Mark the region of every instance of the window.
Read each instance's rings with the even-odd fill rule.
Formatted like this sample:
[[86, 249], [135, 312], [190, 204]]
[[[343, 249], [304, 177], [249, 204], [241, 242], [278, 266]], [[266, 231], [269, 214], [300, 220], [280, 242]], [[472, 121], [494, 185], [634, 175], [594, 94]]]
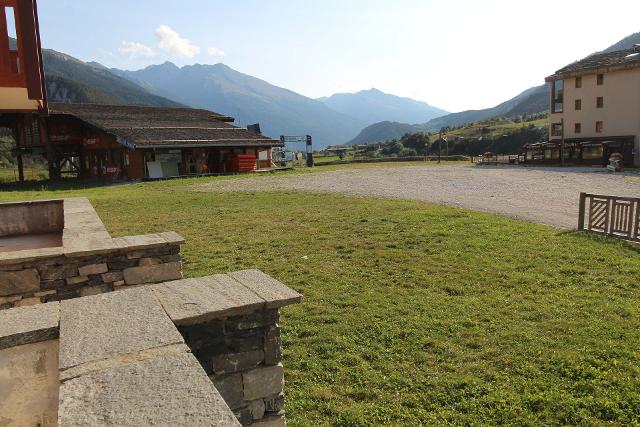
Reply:
[[[15, 40], [17, 38], [16, 21], [15, 11], [13, 7], [5, 7], [0, 4], [0, 19], [6, 19], [6, 27], [8, 39], [9, 50], [8, 55], [8, 61], [3, 64], [4, 60], [0, 61], [0, 73], [15, 74], [19, 74], [20, 69], [19, 64], [18, 50]], [[5, 56], [6, 52], [2, 52], [0, 56]], [[0, 25], [1, 28], [4, 25]]]
[[551, 135], [554, 136], [562, 136], [562, 123], [553, 123], [552, 126], [551, 131]]
[[574, 128], [574, 133], [579, 134], [581, 133], [581, 123], [575, 123]]
[[582, 147], [582, 159], [587, 160], [602, 159], [603, 157], [603, 147], [601, 146], [585, 146], [587, 147]]
[[582, 86], [582, 77], [576, 77], [575, 82], [575, 88], [581, 88]]
[[597, 85], [603, 85], [604, 83], [604, 74], [597, 74]]
[[576, 99], [575, 102], [575, 109], [576, 111], [580, 111], [581, 109], [581, 99]]
[[555, 160], [559, 159], [559, 155], [560, 151], [559, 149], [553, 149], [549, 148], [544, 150], [544, 158], [548, 160]]
[[552, 83], [553, 104], [552, 107], [552, 112], [557, 113], [563, 112], [563, 106], [564, 84], [564, 80], [557, 80]]
[[601, 121], [597, 121], [596, 124], [596, 130], [595, 128], [596, 133], [602, 133], [603, 131], [603, 122]]
[[596, 107], [599, 108], [603, 108], [604, 104], [603, 97], [597, 97]]
[[5, 13], [7, 25], [8, 36], [11, 38], [17, 38], [16, 24], [15, 13], [13, 7], [7, 7], [9, 6], [5, 7]]

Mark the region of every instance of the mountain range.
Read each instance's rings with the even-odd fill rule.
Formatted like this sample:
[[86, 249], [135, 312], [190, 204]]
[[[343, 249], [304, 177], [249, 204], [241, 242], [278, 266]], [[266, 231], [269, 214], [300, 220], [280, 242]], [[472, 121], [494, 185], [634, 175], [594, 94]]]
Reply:
[[496, 117], [511, 117], [526, 114], [533, 114], [545, 111], [548, 107], [548, 90], [546, 84], [528, 89], [511, 99], [491, 108], [479, 110], [471, 110], [450, 114], [435, 118], [425, 123], [413, 124], [398, 122], [385, 121], [373, 124], [363, 129], [354, 139], [350, 140], [348, 144], [364, 144], [401, 138], [405, 133], [430, 132], [437, 131], [444, 127], [454, 127], [469, 123], [490, 119]]
[[240, 126], [259, 122], [263, 133], [276, 138], [280, 135], [314, 135], [314, 146], [321, 147], [339, 141], [343, 142], [355, 136], [367, 123], [357, 118], [335, 111], [321, 102], [273, 85], [265, 81], [239, 72], [223, 64], [207, 65], [200, 64], [178, 67], [172, 63], [168, 62], [135, 71], [112, 69], [112, 73], [128, 79], [156, 95], [168, 98], [190, 106], [208, 109], [235, 117]]
[[450, 113], [446, 111], [414, 99], [386, 94], [379, 90], [373, 88], [369, 90], [360, 91], [356, 93], [341, 93], [318, 99], [333, 110], [349, 115], [367, 124], [383, 121], [397, 121], [411, 123], [421, 123]]
[[637, 44], [640, 44], [640, 32], [638, 32], [628, 36], [616, 43], [612, 45], [608, 48], [598, 53], [607, 53], [615, 51], [627, 49], [632, 47]]
[[[549, 94], [547, 84], [528, 89], [511, 99], [491, 108], [479, 110], [470, 110], [441, 116], [424, 123], [410, 124], [414, 122], [404, 122], [383, 121], [371, 125], [365, 128], [347, 144], [363, 144], [400, 138], [406, 133], [429, 132], [438, 131], [444, 127], [453, 126], [490, 119], [496, 117], [509, 117], [527, 114], [535, 114], [547, 110], [549, 105]], [[631, 48], [636, 44], [640, 44], [640, 32], [628, 36], [604, 50], [593, 54], [604, 53]]]
[[[48, 94], [50, 101], [163, 106], [188, 106], [205, 108], [236, 117], [239, 126], [259, 122], [265, 134], [274, 137], [284, 134], [312, 134], [316, 148], [348, 141], [362, 143], [398, 138], [407, 132], [436, 131], [442, 127], [459, 125], [500, 116], [510, 116], [539, 113], [547, 109], [548, 103], [547, 89], [545, 85], [530, 88], [513, 98], [489, 109], [465, 111], [451, 114], [423, 102], [387, 94], [375, 89], [349, 94], [336, 94], [326, 98], [312, 99], [237, 71], [223, 64], [178, 67], [170, 62], [135, 71], [111, 69], [94, 62], [85, 62], [63, 53], [43, 48], [43, 54]], [[611, 46], [603, 52], [631, 47], [640, 41], [640, 33], [636, 33]]]

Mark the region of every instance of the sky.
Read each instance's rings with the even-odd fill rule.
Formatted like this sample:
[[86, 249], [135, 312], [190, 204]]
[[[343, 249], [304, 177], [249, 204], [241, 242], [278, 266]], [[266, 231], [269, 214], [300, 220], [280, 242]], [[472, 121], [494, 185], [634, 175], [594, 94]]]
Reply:
[[107, 66], [133, 70], [168, 61], [181, 66], [196, 63], [214, 64], [221, 62], [239, 71], [313, 98], [375, 88], [394, 95], [410, 97], [452, 112], [490, 107], [509, 99], [528, 88], [544, 83], [544, 77], [567, 64], [603, 49], [632, 33], [640, 31], [640, 0], [581, 1], [545, 0], [528, 1], [478, 0], [201, 0], [38, 0], [42, 46], [64, 52], [85, 61], [97, 61]]

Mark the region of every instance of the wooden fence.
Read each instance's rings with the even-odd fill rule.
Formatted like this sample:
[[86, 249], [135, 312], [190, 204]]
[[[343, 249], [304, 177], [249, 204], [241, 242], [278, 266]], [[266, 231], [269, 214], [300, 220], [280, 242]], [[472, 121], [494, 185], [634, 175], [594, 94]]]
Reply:
[[631, 241], [640, 242], [640, 198], [621, 197], [580, 193], [580, 200], [578, 229], [607, 235]]

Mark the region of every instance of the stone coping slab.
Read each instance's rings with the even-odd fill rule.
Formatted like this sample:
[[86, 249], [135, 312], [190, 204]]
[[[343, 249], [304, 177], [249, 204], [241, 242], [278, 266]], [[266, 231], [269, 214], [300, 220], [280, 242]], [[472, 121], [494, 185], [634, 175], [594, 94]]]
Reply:
[[58, 338], [59, 312], [60, 305], [58, 301], [34, 306], [29, 306], [9, 309], [0, 311], [0, 349], [39, 342]]
[[282, 283], [262, 272], [254, 269], [229, 273], [229, 275], [265, 300], [267, 309], [278, 308], [292, 304], [298, 303], [302, 300], [302, 295], [286, 286]]
[[[124, 250], [128, 251], [154, 248], [167, 245], [181, 245], [185, 243], [185, 239], [174, 232], [168, 232], [138, 236], [131, 236], [116, 238], [111, 237], [97, 213], [87, 198], [72, 198], [41, 200], [36, 202], [63, 202], [64, 218], [64, 228], [62, 232], [62, 246], [46, 248], [0, 252], [0, 265], [8, 265], [61, 256], [71, 258], [111, 253]], [[10, 202], [14, 204], [24, 203], [28, 206], [28, 202]]]
[[183, 338], [157, 301], [148, 287], [140, 287], [63, 301], [60, 307], [60, 369], [65, 370], [86, 363], [111, 358], [116, 356], [154, 348], [184, 343]]
[[126, 365], [88, 374], [65, 382], [60, 387], [60, 402], [58, 420], [60, 426], [148, 426], [239, 426], [239, 423], [194, 356], [189, 353], [156, 358], [148, 361]]
[[177, 325], [188, 325], [202, 322], [251, 312], [261, 308], [270, 309], [277, 308], [287, 305], [300, 302], [303, 296], [280, 282], [257, 270], [247, 270], [227, 274], [223, 274], [193, 279], [186, 279], [154, 285], [151, 287], [165, 310], [173, 322]]
[[[0, 311], [0, 349], [57, 338], [60, 387], [59, 391], [58, 424], [62, 426], [106, 425], [133, 426], [147, 425], [172, 426], [240, 426], [239, 422], [183, 339], [175, 325], [195, 323], [299, 302], [303, 296], [256, 269], [195, 279], [187, 279], [155, 285], [150, 285], [57, 302]], [[272, 369], [262, 368], [242, 386], [251, 389], [264, 378], [274, 384], [282, 385], [279, 365]]]

